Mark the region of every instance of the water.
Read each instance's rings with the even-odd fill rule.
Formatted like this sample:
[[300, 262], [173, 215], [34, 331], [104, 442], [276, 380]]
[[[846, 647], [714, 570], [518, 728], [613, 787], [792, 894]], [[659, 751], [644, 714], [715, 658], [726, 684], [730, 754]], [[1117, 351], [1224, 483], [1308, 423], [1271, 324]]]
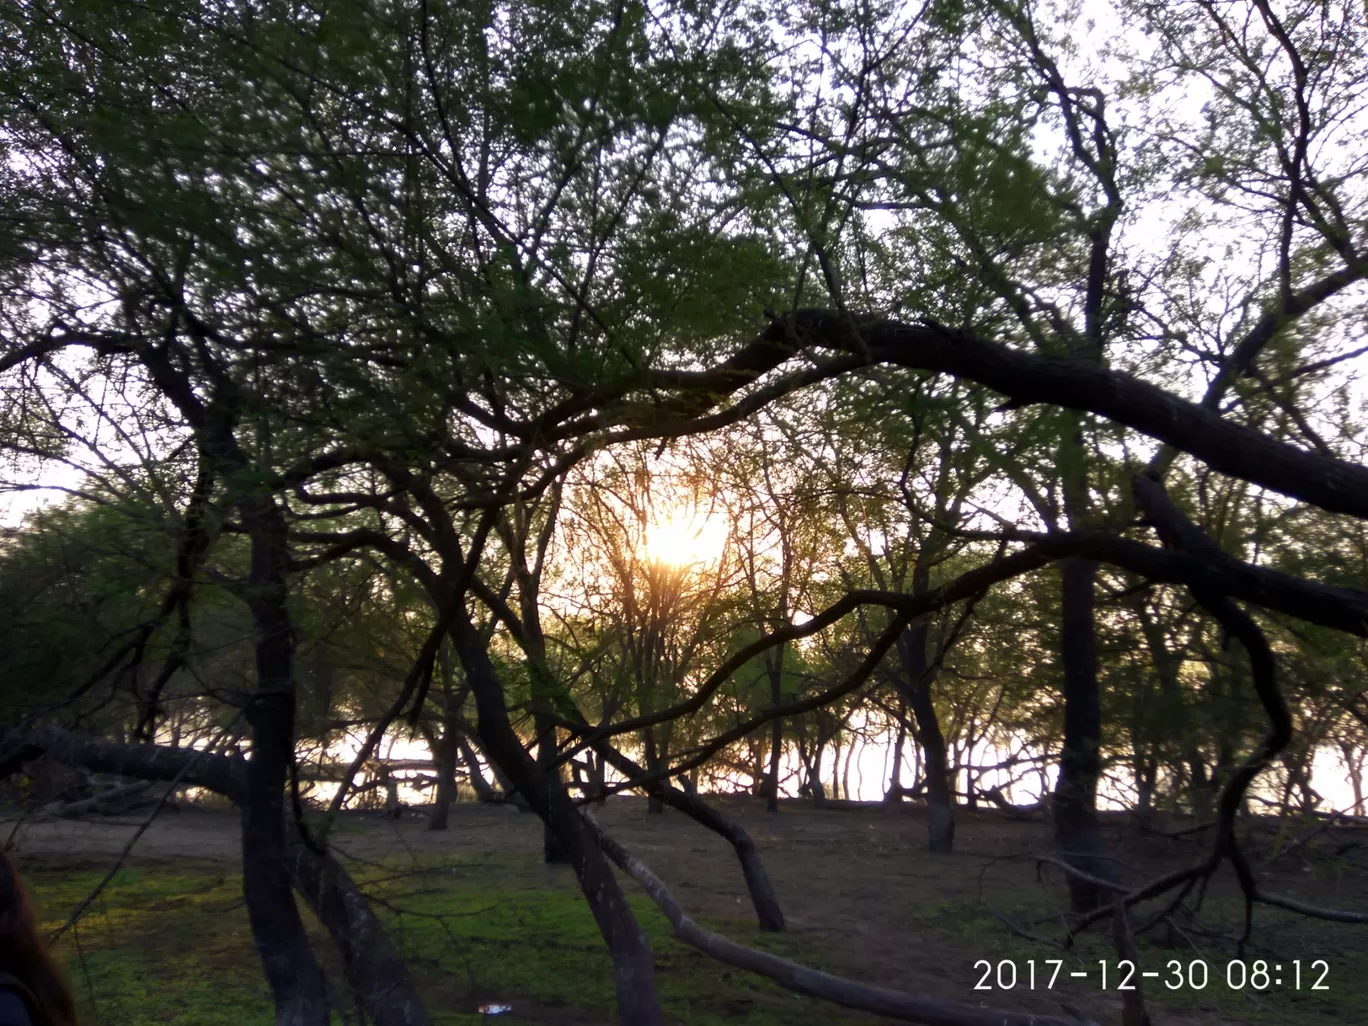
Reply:
[[[823, 752], [819, 772], [828, 796], [875, 803], [885, 798], [897, 734], [892, 727], [878, 728], [867, 722], [857, 723], [838, 753], [829, 746]], [[1011, 746], [983, 742], [972, 751], [973, 765], [1000, 767], [982, 771], [976, 780], [980, 792], [999, 787], [1005, 800], [1018, 805], [1032, 805], [1053, 790], [1058, 771], [1051, 754], [1022, 741]], [[1354, 811], [1350, 770], [1338, 750], [1327, 746], [1317, 751], [1312, 764], [1311, 787], [1325, 799], [1320, 811]], [[1121, 763], [1108, 768], [1099, 784], [1098, 803], [1101, 809], [1123, 809], [1135, 806], [1135, 781], [1128, 766]], [[388, 737], [376, 753], [380, 760], [427, 762], [431, 755], [423, 741]], [[429, 769], [396, 771], [400, 801], [408, 805], [421, 805], [432, 801], [432, 789], [413, 786], [417, 779], [434, 774]], [[788, 746], [780, 760], [781, 797], [797, 798], [802, 774], [797, 748]], [[736, 772], [709, 780], [705, 773], [699, 782], [702, 790], [750, 790], [756, 782], [746, 773]], [[1282, 795], [1275, 776], [1267, 770], [1250, 791], [1254, 797], [1278, 802]], [[900, 783], [907, 788], [914, 784], [914, 747], [910, 737], [904, 743]], [[354, 756], [360, 744], [343, 742], [329, 750], [326, 760], [345, 766]], [[338, 789], [336, 782], [315, 782], [310, 798], [328, 802]], [[953, 782], [962, 803], [966, 783], [962, 772]], [[616, 783], [625, 778], [609, 769], [606, 778]], [[845, 789], [847, 759], [849, 763], [849, 794]], [[364, 784], [365, 774], [358, 774], [354, 785]], [[492, 783], [493, 777], [486, 766], [484, 776]], [[375, 797], [383, 800], [383, 789]], [[842, 781], [839, 791], [833, 784]]]

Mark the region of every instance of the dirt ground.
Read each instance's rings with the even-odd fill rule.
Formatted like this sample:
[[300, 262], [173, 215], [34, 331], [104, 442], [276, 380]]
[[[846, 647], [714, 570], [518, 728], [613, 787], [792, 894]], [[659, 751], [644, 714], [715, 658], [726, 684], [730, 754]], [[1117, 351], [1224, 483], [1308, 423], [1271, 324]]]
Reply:
[[[806, 804], [788, 803], [774, 816], [750, 799], [719, 799], [722, 809], [745, 824], [759, 846], [793, 933], [816, 941], [831, 968], [874, 983], [979, 1003], [1059, 1015], [1061, 1001], [1073, 999], [1102, 1021], [1120, 1021], [1119, 1004], [1096, 985], [1062, 986], [1052, 993], [983, 993], [973, 989], [982, 972], [974, 961], [1021, 957], [1019, 942], [993, 911], [1021, 905], [1023, 899], [1063, 909], [1062, 875], [1030, 856], [1050, 848], [1046, 823], [1011, 819], [994, 810], [959, 810], [955, 855], [933, 856], [925, 852], [925, 818], [920, 806], [816, 811]], [[598, 813], [601, 825], [661, 876], [691, 915], [742, 921], [751, 915], [739, 867], [727, 843], [676, 812], [648, 817], [642, 800], [619, 797]], [[367, 861], [443, 855], [524, 856], [516, 861], [533, 878], [566, 875], [567, 869], [540, 865], [541, 822], [508, 807], [458, 805], [446, 832], [431, 832], [417, 811], [396, 823], [371, 814], [351, 814], [332, 838], [341, 852]], [[22, 857], [48, 865], [108, 863], [125, 845], [141, 818], [31, 823], [19, 827], [14, 840]], [[162, 813], [136, 844], [136, 859], [238, 859], [239, 829], [235, 813], [190, 808]], [[1305, 861], [1312, 842], [1302, 841], [1292, 854], [1265, 865], [1272, 889], [1318, 903], [1363, 909], [1368, 903], [1368, 881], [1360, 871], [1328, 871]], [[1132, 880], [1192, 861], [1203, 849], [1205, 832], [1176, 836], [1117, 817], [1107, 822], [1110, 842]], [[1168, 1026], [1239, 1022], [1226, 1010], [1198, 1008], [1162, 1017]], [[932, 929], [925, 925], [971, 914], [993, 921], [977, 932]], [[1018, 928], [1058, 939], [1063, 930], [1039, 919]], [[1351, 848], [1368, 834], [1357, 833], [1346, 842]], [[1291, 835], [1285, 844], [1297, 845], [1302, 835]]]

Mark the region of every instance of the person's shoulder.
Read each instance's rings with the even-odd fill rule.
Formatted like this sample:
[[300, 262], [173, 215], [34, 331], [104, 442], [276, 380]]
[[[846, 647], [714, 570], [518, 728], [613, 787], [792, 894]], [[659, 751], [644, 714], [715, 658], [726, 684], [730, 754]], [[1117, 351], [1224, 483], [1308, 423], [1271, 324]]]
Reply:
[[33, 1026], [33, 1021], [30, 1015], [25, 1001], [14, 987], [0, 980], [0, 1026]]

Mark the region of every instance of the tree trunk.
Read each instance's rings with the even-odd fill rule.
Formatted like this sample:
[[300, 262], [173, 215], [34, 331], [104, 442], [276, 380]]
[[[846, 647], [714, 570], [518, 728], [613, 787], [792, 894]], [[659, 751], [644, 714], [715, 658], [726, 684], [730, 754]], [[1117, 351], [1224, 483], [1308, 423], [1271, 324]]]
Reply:
[[367, 901], [341, 865], [329, 854], [316, 852], [297, 839], [291, 845], [291, 868], [294, 885], [333, 939], [342, 955], [346, 977], [363, 1011], [378, 1026], [428, 1026], [430, 1020], [403, 959], [393, 947], [382, 924], [376, 918]]
[[612, 958], [620, 1021], [625, 1026], [660, 1026], [662, 1018], [650, 946], [622, 893], [613, 870], [559, 778], [545, 773], [527, 753], [509, 721], [502, 685], [477, 631], [461, 610], [453, 622], [451, 637], [477, 701], [479, 735], [491, 763], [498, 765], [554, 833], [567, 861], [573, 868]]
[[850, 776], [851, 764], [855, 757], [860, 738], [855, 736], [848, 747], [842, 775], [842, 790], [847, 801], [853, 800], [850, 785]]
[[902, 757], [904, 747], [906, 740], [906, 724], [902, 714], [899, 718], [898, 730], [892, 755], [892, 763], [887, 787], [885, 803], [901, 802], [904, 794], [904, 789], [901, 783]]
[[447, 830], [450, 808], [457, 795], [456, 773], [459, 751], [455, 732], [450, 724], [444, 724], [443, 733], [433, 751], [437, 779], [433, 806], [428, 825], [429, 830]]
[[[539, 775], [545, 787], [564, 790], [557, 764], [558, 754], [554, 721], [549, 713], [539, 710], [534, 716], [534, 723], [538, 738], [536, 760]], [[548, 820], [543, 820], [543, 859], [546, 864], [565, 864], [568, 859], [559, 837]]]
[[286, 848], [285, 790], [294, 753], [294, 637], [287, 607], [285, 572], [288, 558], [285, 521], [269, 497], [241, 505], [251, 540], [248, 602], [254, 625], [257, 686], [245, 713], [251, 732], [251, 758], [246, 761], [242, 810], [243, 892], [253, 936], [275, 1004], [277, 1026], [328, 1026], [331, 1014], [323, 972], [314, 957], [295, 902]]
[[[928, 623], [924, 620], [905, 630], [899, 641], [898, 649], [903, 671], [901, 683], [902, 696], [915, 717], [922, 756], [922, 768], [925, 780], [925, 794], [928, 810], [928, 848], [932, 853], [947, 854], [952, 851], [955, 830], [953, 793], [949, 768], [947, 746], [932, 699], [934, 673], [927, 661]], [[913, 571], [913, 594], [923, 594], [929, 590], [929, 571], [919, 564]]]
[[436, 657], [436, 667], [441, 677], [441, 734], [438, 740], [429, 739], [437, 777], [433, 808], [428, 825], [430, 830], [444, 830], [448, 828], [450, 806], [458, 797], [456, 774], [461, 755], [459, 743], [461, 728], [460, 710], [468, 694], [468, 689], [455, 687], [449, 643], [439, 644]]
[[1157, 759], [1151, 755], [1143, 759], [1136, 772], [1137, 784], [1137, 813], [1143, 817], [1148, 816], [1153, 809], [1154, 799], [1157, 783], [1158, 766]]
[[821, 779], [821, 758], [824, 745], [819, 741], [813, 752], [811, 760], [804, 759], [807, 773], [808, 785], [814, 807], [820, 809], [825, 807], [827, 798], [824, 786]]
[[[1062, 856], [1069, 864], [1093, 876], [1111, 880], [1114, 874], [1096, 814], [1096, 790], [1100, 772], [1101, 713], [1098, 687], [1094, 627], [1094, 585], [1097, 563], [1072, 557], [1061, 562], [1062, 595], [1061, 636], [1065, 722], [1058, 780], [1053, 797], [1055, 837]], [[1068, 883], [1074, 913], [1090, 912], [1111, 897], [1104, 889], [1070, 875]]]
[[481, 746], [485, 751], [486, 760], [498, 786], [503, 801], [517, 806], [521, 811], [530, 812], [532, 808], [527, 797], [522, 794], [498, 762], [489, 752], [483, 738], [480, 738]]
[[665, 800], [701, 824], [722, 836], [730, 842], [741, 865], [748, 893], [757, 917], [759, 929], [769, 932], [785, 932], [786, 924], [776, 895], [753, 840], [740, 824], [721, 813], [696, 796], [671, 787], [665, 790]]
[[[771, 722], [770, 748], [768, 778], [766, 782], [765, 801], [766, 811], [777, 814], [778, 808], [780, 763], [783, 743], [782, 718], [777, 716]], [[770, 669], [769, 674], [771, 686], [771, 704], [777, 708], [782, 701], [782, 675], [784, 650], [781, 646], [774, 665]]]
[[1157, 784], [1158, 765], [1162, 748], [1195, 754], [1191, 724], [1185, 714], [1182, 688], [1178, 679], [1178, 660], [1170, 650], [1161, 623], [1151, 616], [1143, 600], [1137, 600], [1135, 609], [1151, 654], [1151, 662], [1159, 684], [1159, 700], [1156, 708], [1147, 711], [1144, 722], [1148, 732], [1152, 733], [1154, 724], [1162, 724], [1161, 734], [1151, 739], [1147, 772], [1150, 776], [1149, 798], [1152, 805]]
[[[842, 797], [840, 790], [841, 746], [839, 738], [832, 739], [833, 765], [831, 797], [838, 802]], [[819, 780], [821, 773], [821, 763], [819, 758], [816, 767]]]
[[[332, 856], [310, 849], [282, 818], [282, 834], [287, 844], [286, 868], [292, 885], [312, 908], [342, 953], [348, 981], [377, 1026], [428, 1026], [428, 1019], [401, 957], [395, 952], [384, 929], [353, 882]], [[0, 779], [23, 763], [44, 753], [68, 765], [148, 780], [175, 781], [213, 791], [245, 809], [248, 799], [248, 760], [235, 756], [146, 744], [129, 745], [53, 727], [42, 727], [24, 732], [0, 729]], [[288, 895], [290, 909], [296, 908], [292, 894]]]
[[[658, 774], [662, 768], [663, 762], [656, 741], [654, 727], [647, 727], [644, 733], [644, 748], [647, 771], [652, 774]], [[655, 782], [647, 787], [648, 797], [647, 812], [652, 815], [661, 815], [664, 811], [664, 800], [660, 785]]]
[[466, 766], [471, 785], [479, 802], [483, 803], [490, 803], [497, 800], [496, 792], [485, 777], [476, 752], [462, 733], [457, 732], [455, 736], [455, 743]]
[[1338, 744], [1346, 769], [1353, 796], [1353, 815], [1361, 817], [1364, 813], [1364, 795], [1363, 782], [1364, 752], [1348, 740], [1340, 740]]
[[[696, 794], [675, 788], [665, 782], [660, 791], [663, 801], [724, 838], [731, 843], [741, 865], [748, 892], [757, 916], [759, 926], [762, 931], [781, 932], [786, 929], [784, 918], [772, 885], [764, 868], [754, 841], [741, 825], [714, 808]], [[611, 761], [618, 771], [629, 777], [641, 774], [642, 768], [607, 743], [598, 747], [601, 759]]]

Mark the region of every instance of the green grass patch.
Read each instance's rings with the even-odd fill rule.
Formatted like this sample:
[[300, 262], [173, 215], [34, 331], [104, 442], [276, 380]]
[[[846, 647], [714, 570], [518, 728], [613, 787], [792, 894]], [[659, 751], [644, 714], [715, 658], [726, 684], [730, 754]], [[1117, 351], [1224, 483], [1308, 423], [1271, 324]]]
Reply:
[[[519, 1012], [499, 1022], [611, 1022], [615, 1005], [610, 961], [590, 912], [569, 870], [545, 867], [536, 858], [448, 858], [348, 866], [375, 904], [425, 995], [434, 1021], [445, 1026], [483, 1021], [473, 1011], [480, 1001], [508, 1002]], [[78, 994], [85, 1026], [141, 1026], [150, 1022], [183, 1026], [268, 1026], [272, 1017], [269, 997], [251, 939], [237, 875], [216, 864], [169, 862], [123, 869], [59, 948]], [[782, 1026], [857, 1019], [744, 973], [733, 972], [671, 938], [667, 922], [645, 897], [630, 900], [651, 941], [668, 1021], [689, 1026]], [[25, 873], [50, 929], [58, 925], [104, 874], [99, 868], [67, 870], [28, 866]], [[815, 964], [822, 954], [795, 937], [760, 934], [751, 921], [713, 921], [706, 925], [746, 942]], [[318, 950], [336, 979], [341, 979], [329, 940], [305, 912]]]
[[[609, 957], [571, 872], [528, 856], [435, 856], [348, 866], [383, 918], [440, 1026], [482, 1022], [474, 1010], [481, 1001], [510, 1002], [516, 1013], [500, 1022], [597, 1024], [613, 1022], [614, 996]], [[83, 1026], [142, 1026], [153, 1022], [188, 1026], [270, 1026], [271, 1004], [248, 928], [238, 875], [220, 864], [177, 861], [139, 864], [120, 872], [60, 949], [81, 1001]], [[1196, 935], [1140, 940], [1141, 966], [1164, 974], [1142, 982], [1158, 1022], [1175, 1013], [1194, 1021], [1309, 1026], [1368, 1020], [1368, 931], [1260, 909], [1246, 963], [1263, 960], [1283, 986], [1230, 988], [1225, 969], [1236, 954], [1229, 944]], [[1036, 935], [1057, 938], [1063, 933], [1050, 893], [1001, 891], [974, 903], [890, 894], [890, 900], [906, 902], [908, 933], [931, 943], [948, 971], [963, 952], [964, 997], [1007, 1008], [1021, 1003], [1033, 959], [1039, 1000], [1054, 959], [1065, 959], [1050, 1005], [1065, 1001], [1098, 1008], [1099, 960], [1107, 960], [1110, 988], [1118, 982], [1109, 929], [1089, 931], [1068, 952], [1010, 934], [996, 912]], [[789, 1026], [863, 1020], [824, 1003], [798, 997], [767, 981], [729, 969], [672, 939], [667, 922], [646, 898], [632, 896], [631, 904], [651, 940], [667, 1021], [684, 1026]], [[102, 877], [103, 868], [61, 869], [32, 864], [24, 869], [50, 929], [60, 923]], [[830, 968], [835, 936], [761, 934], [749, 919], [705, 920], [704, 925], [741, 941], [819, 967]], [[971, 992], [977, 958], [1016, 963], [1017, 991]], [[1215, 930], [1238, 932], [1243, 912], [1237, 900], [1207, 900], [1202, 922]], [[1198, 958], [1208, 963], [1207, 987], [1168, 989], [1170, 961], [1181, 962], [1185, 979]], [[334, 979], [342, 979], [330, 941], [305, 912], [318, 949]], [[1315, 959], [1329, 961], [1328, 991], [1313, 991]], [[1302, 959], [1302, 990], [1292, 988], [1292, 959]], [[1084, 982], [1066, 976], [1078, 968], [1090, 971]]]

